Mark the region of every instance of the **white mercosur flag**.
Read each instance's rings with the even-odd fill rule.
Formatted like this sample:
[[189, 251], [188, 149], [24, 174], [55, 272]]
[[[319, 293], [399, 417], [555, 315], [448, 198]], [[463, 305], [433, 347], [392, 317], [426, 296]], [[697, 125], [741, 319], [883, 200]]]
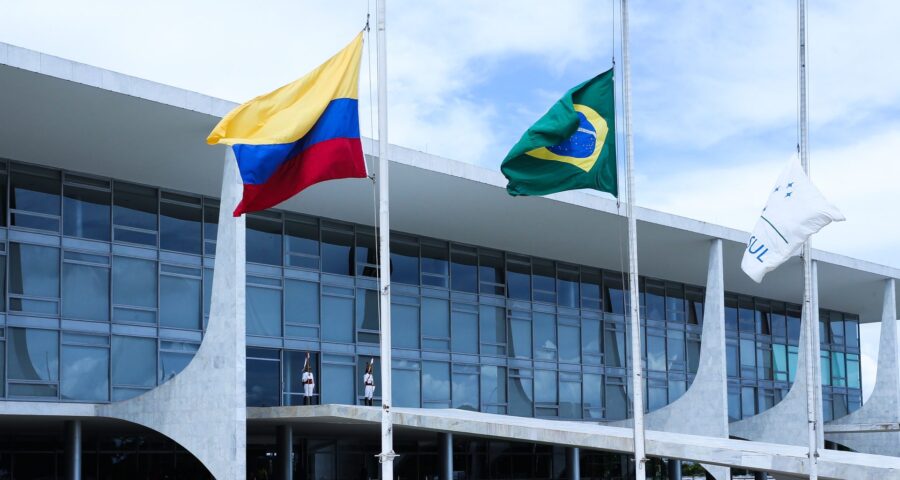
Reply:
[[826, 200], [805, 174], [797, 157], [795, 155], [780, 176], [752, 232], [741, 263], [742, 270], [757, 283], [761, 282], [765, 274], [775, 269], [791, 257], [798, 254], [804, 242], [812, 235], [833, 221], [842, 221], [846, 219], [839, 210]]

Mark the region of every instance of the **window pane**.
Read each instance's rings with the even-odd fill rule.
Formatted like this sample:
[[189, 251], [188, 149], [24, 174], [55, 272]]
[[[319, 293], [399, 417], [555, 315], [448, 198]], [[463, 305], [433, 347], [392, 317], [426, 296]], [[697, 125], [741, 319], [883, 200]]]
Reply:
[[201, 330], [201, 282], [199, 278], [191, 278], [160, 275], [160, 325], [170, 327]]
[[833, 385], [840, 387], [846, 386], [846, 382], [847, 374], [846, 376], [845, 354], [842, 352], [832, 352], [831, 357], [832, 373]]
[[666, 371], [666, 340], [664, 336], [656, 335], [647, 335], [647, 367], [649, 370], [662, 371]]
[[353, 238], [352, 232], [345, 232], [323, 229], [321, 233], [322, 237], [322, 269], [324, 272], [344, 275], [351, 275]]
[[63, 280], [62, 313], [63, 317], [105, 321], [109, 321], [109, 277], [110, 273], [108, 268], [69, 263], [63, 263]]
[[531, 268], [530, 263], [525, 263], [524, 261], [510, 260], [508, 255], [507, 268], [507, 282], [508, 296], [513, 299], [523, 300], [527, 301], [531, 299]]
[[536, 302], [556, 303], [556, 275], [554, 262], [538, 259], [533, 259], [532, 265], [533, 277], [533, 297]]
[[553, 314], [539, 313], [533, 313], [534, 327], [534, 335], [535, 359], [551, 360], [555, 360], [557, 355], [557, 341], [556, 318]]
[[419, 307], [411, 305], [393, 303], [392, 308], [392, 320], [391, 324], [392, 328], [392, 342], [394, 347], [419, 349], [419, 336], [420, 332], [419, 323]]
[[598, 374], [591, 374], [585, 373], [583, 376], [584, 408], [586, 412], [586, 418], [593, 419], [599, 419], [603, 418], [603, 411], [602, 407], [603, 395], [603, 376]]
[[524, 371], [518, 370], [515, 375], [511, 375], [509, 381], [509, 413], [513, 415], [530, 417], [533, 416], [533, 379], [530, 371]]
[[665, 288], [663, 283], [654, 281], [647, 279], [645, 282], [645, 294], [646, 314], [647, 320], [652, 320], [665, 321]]
[[558, 400], [557, 383], [557, 372], [548, 370], [535, 370], [535, 400], [537, 403], [556, 404]]
[[392, 396], [395, 406], [409, 408], [419, 408], [421, 405], [420, 399], [421, 393], [421, 385], [420, 374], [417, 363], [403, 360], [394, 360], [394, 367], [392, 370]]
[[423, 275], [422, 280], [423, 284], [446, 288], [447, 286], [447, 277], [449, 273], [449, 269], [448, 252], [446, 244], [440, 243], [423, 242], [421, 245], [421, 267]]
[[319, 284], [317, 283], [296, 280], [286, 279], [285, 284], [284, 300], [285, 304], [285, 322], [288, 324], [306, 324], [319, 325]]
[[851, 388], [861, 388], [860, 373], [860, 366], [859, 355], [855, 354], [851, 354], [847, 353], [847, 386]]
[[699, 337], [695, 338], [689, 335], [687, 342], [687, 349], [688, 373], [697, 373], [699, 366], [701, 347], [701, 345]]
[[859, 348], [859, 329], [858, 320], [855, 316], [846, 315], [845, 318], [846, 344], [849, 348]]
[[559, 360], [563, 362], [577, 363], [581, 363], [581, 349], [580, 330], [578, 326], [574, 325], [561, 325], [559, 327]]
[[356, 299], [356, 328], [358, 331], [357, 338], [357, 342], [376, 343], [379, 341], [378, 335], [379, 327], [379, 291], [371, 290], [358, 289]]
[[[322, 301], [322, 318], [321, 322], [322, 328], [322, 339], [328, 341], [334, 341], [346, 343], [354, 343], [354, 329], [353, 314], [354, 304], [352, 298], [348, 298], [332, 296], [323, 296]], [[354, 398], [351, 392], [350, 399]]]
[[602, 310], [602, 293], [601, 288], [602, 284], [600, 271], [586, 268], [581, 268], [581, 291], [582, 303], [581, 307], [594, 310]]
[[10, 294], [55, 298], [59, 296], [59, 250], [56, 248], [26, 244], [10, 243], [10, 259], [9, 290]]
[[606, 312], [621, 315], [625, 315], [625, 291], [623, 285], [623, 275], [613, 272], [603, 272], [603, 285], [604, 295], [603, 304]]
[[754, 387], [741, 387], [741, 404], [742, 418], [747, 418], [756, 415], [756, 392]]
[[116, 229], [115, 240], [156, 246], [157, 216], [158, 202], [156, 189], [123, 183], [116, 183], [114, 187], [114, 194], [113, 221], [114, 225], [134, 229], [145, 230], [143, 232], [126, 229]]
[[667, 384], [664, 382], [659, 383], [651, 380], [647, 390], [648, 392], [647, 405], [648, 411], [654, 411], [664, 406], [668, 403], [667, 396]]
[[583, 318], [582, 321], [582, 350], [585, 355], [601, 355], [601, 323], [599, 320]]
[[755, 313], [753, 299], [748, 297], [738, 297], [738, 322], [740, 331], [745, 332], [754, 332], [756, 328], [755, 325]]
[[201, 251], [201, 235], [202, 209], [198, 206], [190, 206], [163, 202], [160, 207], [160, 249], [170, 250], [200, 255]]
[[61, 390], [62, 398], [68, 400], [109, 401], [109, 384], [108, 380], [109, 358], [109, 350], [105, 348], [66, 345], [62, 346], [61, 380]]
[[741, 339], [740, 344], [741, 377], [752, 378], [755, 378], [756, 356], [755, 342], [751, 340]]
[[702, 323], [703, 315], [704, 292], [700, 288], [694, 287], [686, 287], [685, 292], [685, 296], [687, 304], [687, 322], [690, 324], [698, 324]]
[[625, 388], [624, 384], [618, 383], [610, 383], [608, 380], [606, 387], [606, 418], [609, 420], [618, 420], [625, 419], [627, 414], [627, 401]]
[[450, 402], [450, 368], [449, 364], [440, 362], [426, 362], [422, 362], [422, 377], [423, 397], [425, 402]]
[[356, 239], [356, 243], [354, 256], [356, 261], [356, 275], [373, 277], [377, 276], [379, 267], [377, 256], [378, 249], [374, 234], [370, 233], [357, 232]]
[[64, 225], [64, 235], [106, 241], [110, 240], [110, 193], [105, 191], [66, 185], [64, 189], [63, 211]]
[[773, 357], [774, 379], [778, 381], [788, 381], [788, 376], [787, 351], [787, 346], [782, 344], [773, 344], [772, 347]]
[[474, 306], [455, 304], [451, 316], [452, 329], [451, 340], [451, 347], [453, 352], [462, 353], [478, 353], [478, 319]]
[[505, 355], [506, 333], [506, 310], [500, 307], [488, 306], [480, 306], [480, 335], [482, 344], [482, 353]]
[[417, 244], [404, 241], [391, 241], [391, 281], [401, 283], [415, 285], [419, 285], [419, 248]]
[[8, 328], [8, 376], [9, 380], [29, 380], [54, 382], [58, 380], [58, 366], [59, 362], [58, 349], [58, 331], [16, 328]]
[[321, 404], [355, 404], [354, 393], [354, 365], [343, 365], [323, 363], [322, 367], [321, 386]]
[[726, 355], [727, 375], [730, 377], [740, 377], [739, 368], [740, 362], [737, 345], [728, 341], [726, 345]]
[[246, 223], [246, 256], [248, 262], [281, 266], [282, 264], [282, 239], [281, 237], [282, 225], [280, 221], [270, 219], [251, 216], [247, 216]]
[[319, 269], [319, 231], [317, 223], [313, 219], [308, 222], [294, 221], [287, 220], [285, 223], [285, 234], [288, 257], [287, 265], [291, 266], [315, 269]]
[[60, 188], [59, 173], [52, 170], [29, 166], [18, 166], [13, 169], [10, 196], [10, 205], [11, 209], [54, 215], [59, 215], [59, 192]]
[[679, 330], [669, 329], [667, 333], [667, 365], [669, 370], [682, 371], [685, 369], [685, 351], [684, 332]]
[[159, 370], [159, 382], [160, 384], [172, 378], [183, 370], [190, 362], [195, 354], [192, 353], [159, 352], [160, 363]]
[[685, 293], [682, 285], [677, 283], [667, 282], [666, 285], [666, 303], [667, 321], [685, 322]]
[[6, 282], [7, 274], [6, 268], [7, 262], [7, 256], [0, 256], [0, 312], [6, 311], [6, 298], [7, 286]]
[[617, 330], [607, 329], [606, 334], [604, 338], [605, 342], [605, 362], [607, 366], [614, 367], [625, 367], [625, 332], [622, 330]]
[[452, 407], [463, 410], [478, 411], [479, 387], [479, 383], [477, 371], [478, 366], [469, 366], [461, 370], [459, 366], [454, 366], [454, 370], [452, 376]]
[[799, 340], [801, 324], [801, 312], [799, 307], [794, 306], [787, 308], [788, 339], [790, 344], [796, 345]]
[[821, 379], [822, 385], [832, 385], [831, 360], [830, 356], [830, 352], [826, 351], [820, 351], [820, 363]]
[[449, 303], [447, 300], [430, 298], [422, 298], [422, 319], [423, 325], [422, 327], [424, 336], [440, 338], [450, 338], [450, 326]]
[[792, 382], [794, 381], [797, 372], [798, 364], [798, 346], [788, 346], [788, 363], [789, 381]]
[[153, 338], [148, 338], [112, 336], [112, 377], [114, 385], [144, 386], [151, 387], [156, 384], [156, 367], [157, 341]]
[[0, 342], [0, 397], [5, 396], [5, 386], [6, 382], [5, 377], [5, 361], [6, 357], [5, 352], [5, 342]]
[[204, 205], [204, 240], [205, 248], [204, 253], [207, 255], [214, 255], [217, 237], [218, 227], [219, 208], [217, 206], [209, 205]]
[[505, 295], [505, 272], [503, 254], [500, 252], [486, 251], [482, 251], [479, 257], [479, 263], [480, 293], [495, 295]]
[[560, 405], [559, 416], [565, 418], [582, 418], [582, 388], [580, 374], [566, 374], [564, 373], [560, 375], [573, 375], [572, 379], [567, 381], [561, 377], [559, 395]]
[[246, 328], [247, 334], [255, 335], [276, 336], [281, 336], [281, 291], [277, 289], [265, 288], [248, 285], [246, 289]]
[[576, 267], [566, 267], [560, 266], [557, 273], [557, 284], [558, 296], [557, 301], [558, 305], [570, 307], [574, 308], [578, 308], [580, 304], [580, 295], [579, 273]]
[[247, 395], [246, 400], [248, 406], [266, 407], [280, 405], [280, 362], [269, 360], [259, 360], [248, 358], [246, 362], [246, 391]]
[[509, 347], [509, 356], [516, 358], [526, 358], [530, 359], [532, 356], [532, 328], [529, 314], [522, 312], [513, 312], [510, 321], [510, 335], [511, 343]]
[[462, 247], [455, 247], [451, 253], [451, 282], [453, 290], [475, 293], [477, 292], [477, 258], [473, 251], [461, 250]]
[[485, 365], [481, 367], [481, 385], [482, 405], [495, 404], [505, 404], [507, 400], [506, 397], [506, 368], [502, 367]]
[[113, 279], [114, 291], [113, 300], [114, 304], [155, 308], [157, 304], [157, 263], [153, 261], [126, 257], [114, 257], [113, 266]]

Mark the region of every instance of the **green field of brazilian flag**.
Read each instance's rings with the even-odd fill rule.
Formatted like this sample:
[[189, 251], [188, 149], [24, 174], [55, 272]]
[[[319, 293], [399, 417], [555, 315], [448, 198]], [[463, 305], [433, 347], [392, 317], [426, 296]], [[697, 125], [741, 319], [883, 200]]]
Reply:
[[506, 156], [501, 165], [501, 171], [509, 181], [506, 189], [510, 195], [545, 195], [566, 190], [589, 188], [618, 195], [615, 135], [615, 107], [613, 70], [611, 69], [571, 89], [559, 100], [527, 131]]

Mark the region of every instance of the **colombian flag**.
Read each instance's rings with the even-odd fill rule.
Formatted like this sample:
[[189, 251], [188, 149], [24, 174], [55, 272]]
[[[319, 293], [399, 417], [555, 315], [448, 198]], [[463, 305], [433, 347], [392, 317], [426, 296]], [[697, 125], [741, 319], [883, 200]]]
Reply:
[[344, 178], [365, 178], [367, 173], [360, 140], [358, 109], [358, 83], [363, 40], [361, 32], [350, 44], [327, 61], [300, 79], [239, 106], [224, 116], [207, 138], [207, 144], [223, 144], [232, 146], [244, 185], [243, 198], [234, 211], [234, 216], [273, 207], [312, 185], [323, 181]]

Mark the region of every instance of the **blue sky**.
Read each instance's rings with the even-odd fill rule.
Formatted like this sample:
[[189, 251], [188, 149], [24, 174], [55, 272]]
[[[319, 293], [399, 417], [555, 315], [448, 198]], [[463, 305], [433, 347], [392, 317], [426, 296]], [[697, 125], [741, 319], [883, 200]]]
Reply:
[[[797, 71], [795, 2], [790, 0], [657, 2], [631, 1], [631, 50], [637, 201], [639, 205], [745, 230], [751, 228], [773, 182], [797, 143]], [[390, 142], [494, 169], [521, 133], [569, 88], [609, 68], [614, 36], [613, 0], [571, 0], [552, 2], [537, 0], [388, 0], [388, 73]], [[375, 0], [158, 1], [135, 4], [113, 0], [85, 2], [49, 1], [7, 3], [0, 18], [0, 41], [239, 102], [293, 80], [339, 50], [361, 28]], [[900, 61], [893, 50], [900, 44], [900, 3], [889, 0], [818, 0], [809, 4], [810, 140], [813, 181], [848, 219], [825, 228], [813, 241], [816, 247], [900, 268], [900, 216], [896, 212], [900, 178]], [[360, 95], [362, 131], [369, 133], [368, 60], [364, 55]]]

